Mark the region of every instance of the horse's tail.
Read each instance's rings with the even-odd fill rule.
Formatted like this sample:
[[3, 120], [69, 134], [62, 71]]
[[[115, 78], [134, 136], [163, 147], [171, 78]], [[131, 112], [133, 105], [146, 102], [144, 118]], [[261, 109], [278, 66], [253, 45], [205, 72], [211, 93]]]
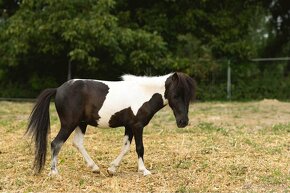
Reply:
[[47, 139], [48, 133], [50, 129], [50, 121], [49, 110], [50, 100], [56, 93], [56, 88], [50, 88], [52, 89], [47, 89], [42, 92], [38, 97], [36, 101], [36, 103], [31, 113], [29, 118], [29, 122], [26, 133], [27, 134], [31, 135], [34, 140], [35, 144], [35, 157], [33, 167], [36, 173], [40, 173], [43, 168], [44, 165], [46, 160], [47, 144]]

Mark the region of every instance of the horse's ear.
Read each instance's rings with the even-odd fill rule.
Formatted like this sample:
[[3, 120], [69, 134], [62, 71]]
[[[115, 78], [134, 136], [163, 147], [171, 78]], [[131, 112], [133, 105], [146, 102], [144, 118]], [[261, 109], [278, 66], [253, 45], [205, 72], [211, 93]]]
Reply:
[[176, 71], [172, 76], [172, 81], [174, 82], [178, 82], [179, 81], [179, 77]]

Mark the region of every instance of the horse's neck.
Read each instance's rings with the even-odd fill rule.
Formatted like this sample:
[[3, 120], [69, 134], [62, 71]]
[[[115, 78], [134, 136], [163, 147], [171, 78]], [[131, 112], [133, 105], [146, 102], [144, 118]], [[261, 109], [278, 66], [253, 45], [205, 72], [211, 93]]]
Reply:
[[122, 77], [124, 81], [130, 81], [137, 85], [140, 89], [140, 94], [150, 96], [157, 93], [161, 95], [163, 99], [165, 105], [167, 104], [167, 100], [166, 100], [164, 95], [165, 91], [165, 83], [166, 79], [171, 75], [169, 73], [168, 75], [156, 77], [139, 77], [130, 75], [126, 75]]
[[162, 95], [162, 97], [164, 97], [165, 87], [164, 85], [160, 84], [161, 85], [157, 84], [140, 84], [138, 89], [141, 93], [140, 94], [144, 95], [148, 95], [152, 96], [152, 95], [157, 93]]

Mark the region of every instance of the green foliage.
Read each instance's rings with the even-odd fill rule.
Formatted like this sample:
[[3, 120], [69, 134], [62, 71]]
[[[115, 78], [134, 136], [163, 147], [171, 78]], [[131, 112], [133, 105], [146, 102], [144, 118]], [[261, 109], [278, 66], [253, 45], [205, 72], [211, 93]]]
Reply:
[[[63, 82], [66, 77], [66, 67], [69, 62], [72, 62], [74, 73], [78, 76], [97, 78], [110, 78], [118, 76], [129, 69], [132, 72], [141, 74], [145, 68], [151, 68], [155, 70], [162, 69], [168, 64], [166, 61], [166, 44], [158, 34], [150, 33], [140, 29], [135, 30], [128, 28], [119, 26], [117, 17], [111, 14], [115, 5], [115, 1], [99, 0], [92, 0], [58, 1], [50, 0], [32, 1], [21, 1], [19, 10], [15, 14], [6, 20], [0, 30], [1, 32], [0, 43], [1, 41], [0, 52], [3, 56], [0, 61], [0, 67], [5, 70], [5, 74], [23, 73], [23, 68], [30, 68], [25, 71], [25, 76], [13, 81], [24, 81], [34, 89], [38, 90], [49, 85], [42, 81], [39, 85], [35, 85], [36, 81], [32, 80], [35, 73], [44, 80], [54, 76], [57, 82]], [[106, 73], [110, 74], [106, 77]], [[2, 77], [4, 81], [6, 77]]]
[[46, 88], [50, 88], [57, 87], [58, 86], [54, 78], [52, 77], [44, 77], [46, 78], [40, 77], [36, 74], [34, 75], [30, 78], [29, 83], [31, 85], [32, 89], [38, 91], [42, 91], [40, 90], [44, 87]]
[[6, 83], [1, 83], [0, 86], [0, 96], [6, 98], [12, 97], [16, 98], [20, 98], [33, 97], [37, 96], [39, 93], [26, 86], [19, 83], [15, 83], [10, 82]]
[[277, 98], [287, 100], [290, 96], [290, 89], [289, 87], [290, 81], [289, 77], [285, 77], [284, 74], [285, 68], [285, 64], [281, 63], [267, 64], [261, 64], [260, 68], [257, 64], [253, 63], [246, 63], [244, 64], [233, 67], [233, 81], [232, 90], [234, 99], [243, 99], [248, 100], [254, 98], [258, 99], [269, 98]]
[[[265, 68], [260, 63], [252, 63], [247, 59], [261, 55], [282, 53], [286, 54], [290, 51], [289, 36], [289, 18], [281, 6], [284, 1], [256, 1], [250, 0], [234, 2], [230, 0], [217, 1], [183, 0], [142, 0], [138, 1], [112, 0], [18, 0], [12, 1], [0, 0], [0, 74], [1, 88], [0, 96], [18, 96], [16, 89], [22, 87], [36, 93], [44, 88], [56, 86], [65, 81], [67, 77], [67, 66], [71, 63], [72, 77], [80, 78], [116, 79], [122, 74], [126, 73], [155, 75], [175, 71], [182, 71], [194, 77], [198, 83], [198, 91], [197, 96], [199, 100], [226, 99], [226, 83], [227, 61], [231, 60], [233, 74], [232, 95], [234, 100], [248, 99], [275, 98], [287, 99], [289, 94], [289, 76], [286, 72], [290, 69], [289, 64], [272, 64]], [[279, 23], [277, 19], [280, 15], [283, 20]], [[13, 85], [11, 88], [5, 85]], [[28, 94], [24, 92], [21, 96]]]

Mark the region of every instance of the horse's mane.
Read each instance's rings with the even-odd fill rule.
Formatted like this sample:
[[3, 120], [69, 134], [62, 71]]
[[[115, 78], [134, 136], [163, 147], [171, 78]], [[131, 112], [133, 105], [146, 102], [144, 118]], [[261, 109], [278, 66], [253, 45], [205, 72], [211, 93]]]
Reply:
[[185, 97], [191, 100], [193, 100], [195, 99], [196, 87], [196, 83], [194, 79], [183, 73], [178, 72], [177, 75], [178, 75], [178, 79], [179, 79], [177, 87], [180, 87], [186, 91], [185, 93]]

